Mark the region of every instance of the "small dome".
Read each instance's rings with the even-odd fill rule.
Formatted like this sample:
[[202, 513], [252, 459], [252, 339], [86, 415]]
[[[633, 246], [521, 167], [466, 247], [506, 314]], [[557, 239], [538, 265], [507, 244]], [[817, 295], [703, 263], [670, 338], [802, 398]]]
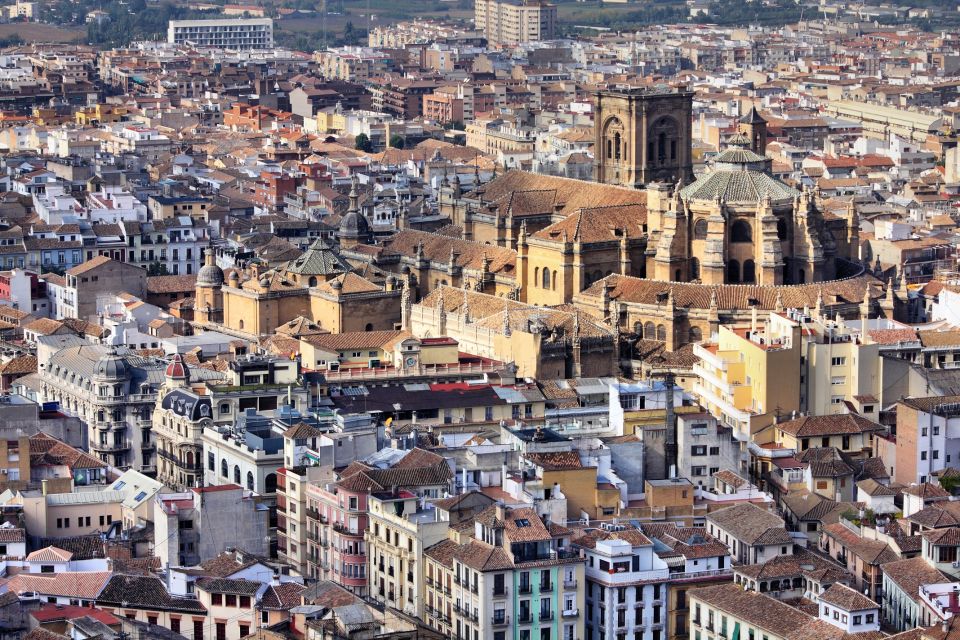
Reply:
[[128, 376], [128, 366], [124, 359], [118, 355], [115, 350], [111, 349], [95, 363], [94, 372], [95, 377], [103, 379], [119, 380], [124, 379]]
[[370, 232], [369, 222], [363, 215], [356, 211], [350, 211], [342, 219], [339, 226], [339, 237], [344, 238], [356, 239], [368, 237]]
[[203, 266], [198, 272], [197, 279], [197, 284], [201, 286], [221, 286], [224, 282], [224, 272], [220, 267], [214, 264], [212, 264]]
[[189, 380], [189, 370], [187, 366], [184, 362], [181, 354], [175, 353], [167, 366], [165, 372], [166, 377], [173, 379]]
[[220, 287], [224, 282], [224, 273], [222, 269], [215, 264], [212, 248], [206, 252], [204, 266], [198, 271], [197, 282], [198, 286], [205, 286]]

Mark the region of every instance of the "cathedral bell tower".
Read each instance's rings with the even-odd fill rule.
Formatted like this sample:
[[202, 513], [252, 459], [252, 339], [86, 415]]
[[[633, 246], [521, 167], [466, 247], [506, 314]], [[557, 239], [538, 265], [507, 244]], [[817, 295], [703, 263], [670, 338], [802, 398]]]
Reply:
[[664, 87], [633, 87], [600, 91], [595, 94], [594, 122], [595, 126], [595, 178], [597, 182], [640, 188], [652, 182], [687, 183], [692, 179], [692, 92]]

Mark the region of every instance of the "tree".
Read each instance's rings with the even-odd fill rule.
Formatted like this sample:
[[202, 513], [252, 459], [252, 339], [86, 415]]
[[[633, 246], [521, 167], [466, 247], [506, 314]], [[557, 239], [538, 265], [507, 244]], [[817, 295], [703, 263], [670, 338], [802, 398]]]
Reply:
[[373, 147], [372, 143], [369, 138], [365, 133], [359, 133], [355, 138], [355, 149], [366, 152], [373, 152]]
[[399, 134], [392, 134], [389, 141], [389, 146], [398, 149], [403, 149], [405, 145], [405, 141], [404, 137]]
[[158, 261], [153, 261], [149, 266], [147, 272], [147, 276], [162, 276], [169, 275], [168, 269], [166, 265]]

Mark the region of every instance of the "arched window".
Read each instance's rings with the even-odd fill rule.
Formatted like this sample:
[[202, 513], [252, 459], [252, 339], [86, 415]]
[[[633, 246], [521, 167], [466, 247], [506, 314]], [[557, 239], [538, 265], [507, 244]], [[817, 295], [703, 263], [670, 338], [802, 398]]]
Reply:
[[648, 132], [648, 165], [664, 165], [677, 161], [677, 156], [679, 133], [679, 127], [676, 120], [671, 117], [663, 117], [654, 122]]
[[614, 157], [617, 161], [621, 159], [621, 134], [617, 131], [614, 135]]
[[192, 468], [194, 465], [194, 455], [192, 451], [187, 451], [186, 456], [186, 464], [188, 468]]
[[545, 289], [550, 289], [550, 283], [551, 285], [550, 276], [550, 272], [548, 269], [544, 268], [542, 276], [542, 287]]
[[540, 269], [541, 268], [537, 267], [535, 268], [534, 283], [539, 283], [540, 281]]
[[689, 342], [694, 343], [699, 343], [702, 339], [702, 333], [700, 327], [692, 326], [689, 331]]
[[699, 260], [696, 258], [691, 258], [689, 263], [690, 275], [690, 280], [696, 280], [700, 278], [700, 269]]
[[245, 329], [244, 328], [244, 320], [242, 319], [240, 319], [238, 324], [238, 328], [241, 330]]
[[252, 491], [254, 488], [254, 476], [252, 472], [248, 471], [246, 479], [247, 489]]
[[227, 478], [229, 477], [229, 471], [227, 459], [223, 459], [221, 463], [221, 473], [222, 477]]
[[365, 331], [369, 332], [373, 331], [373, 324], [371, 323], [367, 323], [365, 326]]
[[675, 272], [674, 277], [674, 281], [681, 281], [682, 279], [682, 271], [678, 268]]
[[557, 272], [555, 269], [552, 274], [552, 289], [556, 291], [557, 279]]
[[235, 484], [240, 485], [241, 483], [241, 471], [239, 466], [235, 465], [233, 475]]
[[311, 287], [316, 287], [318, 282], [316, 276], [311, 276], [308, 283], [310, 288]]
[[736, 260], [729, 260], [727, 264], [727, 281], [730, 283], [740, 283], [740, 263]]
[[659, 341], [666, 341], [667, 336], [666, 329], [665, 325], [661, 324], [657, 325], [656, 332], [656, 339]]
[[608, 159], [612, 159], [612, 140], [608, 139], [606, 142], [606, 154]]
[[777, 235], [779, 240], [783, 241], [787, 240], [787, 223], [786, 219], [782, 218], [778, 218], [777, 223]]
[[656, 328], [653, 322], [647, 322], [644, 326], [644, 331], [643, 335], [644, 339], [652, 340], [656, 340]]
[[743, 262], [743, 274], [742, 281], [745, 283], [754, 283], [756, 278], [755, 269], [755, 263], [751, 258]]
[[798, 273], [798, 284], [804, 284], [805, 282], [805, 273], [804, 269], [800, 269]]
[[270, 473], [265, 477], [264, 488], [264, 493], [271, 494], [276, 492], [277, 484], [277, 477], [275, 473]]
[[706, 219], [700, 218], [694, 223], [693, 236], [695, 240], [704, 240], [707, 238], [708, 230], [708, 224]]
[[743, 220], [735, 220], [731, 228], [731, 242], [738, 243], [747, 243], [752, 242], [752, 230], [750, 224]]
[[642, 322], [638, 321], [634, 323], [634, 325], [633, 329], [635, 334], [642, 337], [643, 335], [643, 326]]

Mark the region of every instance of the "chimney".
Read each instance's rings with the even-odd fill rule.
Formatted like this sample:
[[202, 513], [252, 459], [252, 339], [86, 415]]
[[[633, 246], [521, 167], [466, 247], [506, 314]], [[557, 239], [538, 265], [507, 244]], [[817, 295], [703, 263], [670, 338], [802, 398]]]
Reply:
[[960, 613], [960, 591], [960, 587], [955, 585], [951, 591], [949, 595], [949, 609], [953, 614]]

